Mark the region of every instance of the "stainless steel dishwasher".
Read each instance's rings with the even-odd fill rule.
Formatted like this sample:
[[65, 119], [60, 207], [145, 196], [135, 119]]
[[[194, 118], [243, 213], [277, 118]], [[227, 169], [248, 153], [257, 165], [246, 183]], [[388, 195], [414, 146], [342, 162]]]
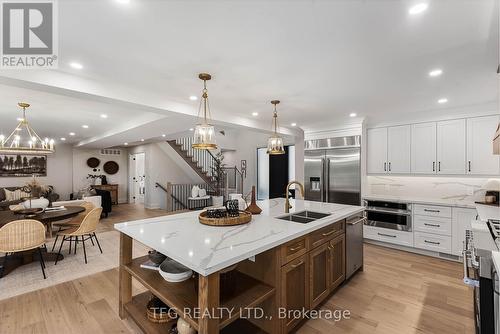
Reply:
[[363, 228], [366, 218], [364, 218], [363, 212], [362, 212], [355, 215], [348, 217], [346, 221], [346, 279], [348, 279], [358, 270], [363, 268]]

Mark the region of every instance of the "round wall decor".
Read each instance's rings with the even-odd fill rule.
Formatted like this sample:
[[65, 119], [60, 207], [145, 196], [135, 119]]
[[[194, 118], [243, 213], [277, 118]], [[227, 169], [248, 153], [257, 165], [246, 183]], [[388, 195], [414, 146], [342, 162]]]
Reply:
[[103, 166], [103, 168], [104, 172], [110, 175], [112, 175], [116, 174], [119, 170], [119, 164], [114, 161], [107, 161]]
[[87, 160], [87, 166], [91, 168], [95, 168], [99, 166], [100, 162], [100, 160], [99, 159], [95, 157], [92, 157]]

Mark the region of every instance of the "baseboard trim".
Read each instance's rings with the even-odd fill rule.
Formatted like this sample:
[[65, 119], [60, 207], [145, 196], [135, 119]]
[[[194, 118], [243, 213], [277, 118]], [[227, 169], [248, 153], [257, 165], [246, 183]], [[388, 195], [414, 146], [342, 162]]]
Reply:
[[375, 240], [369, 239], [364, 238], [364, 242], [367, 243], [388, 248], [404, 251], [421, 255], [430, 256], [432, 257], [455, 262], [461, 262], [461, 258], [455, 255], [436, 252], [410, 247], [383, 242]]

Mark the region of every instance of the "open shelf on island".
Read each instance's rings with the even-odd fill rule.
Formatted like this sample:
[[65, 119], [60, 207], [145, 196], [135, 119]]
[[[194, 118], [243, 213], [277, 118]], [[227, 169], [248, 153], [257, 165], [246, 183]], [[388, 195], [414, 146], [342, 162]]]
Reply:
[[146, 306], [150, 298], [151, 294], [150, 292], [145, 292], [140, 294], [133, 297], [131, 301], [124, 306], [127, 312], [141, 330], [146, 333], [157, 334], [164, 334], [169, 332], [171, 328], [175, 323], [175, 321], [160, 324], [151, 322], [147, 317]]
[[[148, 256], [144, 256], [132, 260], [131, 263], [124, 266], [126, 270], [152, 293], [162, 300], [166, 304], [177, 311], [177, 313], [189, 323], [198, 331], [198, 321], [190, 316], [189, 312], [185, 312], [185, 310], [194, 310], [198, 305], [198, 296], [196, 290], [197, 279], [192, 278], [184, 282], [176, 283], [171, 283], [164, 280], [157, 271], [141, 268], [140, 265], [148, 260]], [[268, 285], [242, 273], [237, 272], [234, 279], [237, 281], [235, 292], [229, 297], [222, 297], [220, 301], [220, 307], [237, 310], [257, 306], [275, 293], [275, 288]], [[219, 328], [224, 328], [239, 318], [240, 316], [239, 312], [235, 312], [230, 316], [225, 312], [219, 324]], [[147, 333], [157, 333], [153, 328], [152, 332], [142, 329]], [[139, 297], [136, 296], [128, 305], [133, 303]], [[144, 301], [144, 308], [147, 302], [148, 301]], [[126, 306], [128, 312], [128, 308], [133, 306]]]
[[238, 319], [223, 329], [222, 329], [220, 333], [223, 334], [232, 334], [236, 333], [241, 334], [267, 334], [267, 332], [266, 332], [254, 325], [248, 321], [243, 319]]

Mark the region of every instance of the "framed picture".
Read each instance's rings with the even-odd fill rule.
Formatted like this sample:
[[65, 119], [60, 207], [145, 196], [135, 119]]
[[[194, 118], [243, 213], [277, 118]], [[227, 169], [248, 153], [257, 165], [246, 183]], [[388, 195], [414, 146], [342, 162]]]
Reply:
[[245, 160], [241, 160], [241, 171], [244, 177], [246, 178], [247, 174], [247, 161]]
[[47, 155], [36, 155], [6, 154], [0, 154], [0, 177], [26, 177], [34, 175], [37, 176], [47, 176]]

